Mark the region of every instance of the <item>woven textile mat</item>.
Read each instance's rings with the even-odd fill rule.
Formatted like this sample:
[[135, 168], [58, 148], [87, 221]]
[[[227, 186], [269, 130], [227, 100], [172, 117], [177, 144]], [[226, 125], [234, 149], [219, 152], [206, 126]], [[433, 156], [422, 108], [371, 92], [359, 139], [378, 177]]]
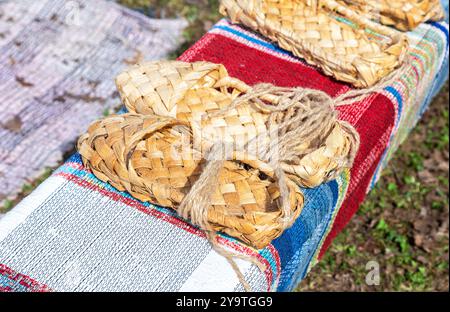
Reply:
[[151, 19], [109, 1], [87, 1], [14, 0], [0, 2], [0, 184], [0, 207], [5, 198], [13, 198], [23, 185], [32, 181], [43, 172], [45, 167], [54, 166], [61, 160], [64, 153], [71, 150], [78, 135], [94, 120], [101, 116], [103, 112], [121, 104], [115, 92], [114, 77], [126, 67], [143, 57], [152, 60], [163, 58], [178, 46], [178, 39], [186, 23], [184, 20], [159, 20]]
[[[202, 231], [177, 217], [172, 210], [140, 202], [100, 181], [82, 167], [79, 155], [74, 155], [37, 189], [0, 221], [0, 285], [4, 290], [25, 291], [100, 291], [104, 290], [191, 291], [224, 291], [243, 290], [235, 274], [224, 258], [212, 250]], [[254, 290], [291, 291], [316, 262], [338, 232], [343, 228], [378, 178], [380, 172], [395, 150], [415, 124], [447, 77], [448, 59], [448, 23], [425, 23], [409, 34], [413, 46], [411, 70], [403, 77], [384, 90], [352, 106], [339, 108], [341, 118], [353, 124], [361, 135], [361, 147], [351, 171], [345, 172], [337, 179], [313, 189], [305, 189], [305, 206], [295, 224], [267, 247], [260, 250], [251, 249], [230, 237], [220, 236], [220, 243], [232, 250], [257, 257], [268, 268], [263, 273], [253, 264], [238, 260], [239, 267]], [[231, 75], [251, 84], [267, 82], [282, 86], [300, 86], [320, 89], [333, 96], [346, 92], [349, 87], [324, 76], [315, 69], [256, 35], [222, 20], [180, 58], [184, 61], [204, 60], [224, 64]]]

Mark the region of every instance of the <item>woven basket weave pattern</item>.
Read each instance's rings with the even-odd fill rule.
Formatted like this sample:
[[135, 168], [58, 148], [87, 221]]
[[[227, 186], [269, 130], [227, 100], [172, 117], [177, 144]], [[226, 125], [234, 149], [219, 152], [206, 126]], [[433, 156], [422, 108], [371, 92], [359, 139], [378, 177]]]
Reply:
[[234, 0], [221, 0], [221, 13], [229, 16], [233, 23], [241, 23], [248, 27], [277, 42], [282, 48], [292, 52], [297, 56], [304, 58], [309, 64], [318, 66], [327, 74], [335, 77], [336, 79], [350, 83], [357, 87], [367, 87], [371, 86], [390, 73], [400, 65], [406, 53], [408, 46], [406, 37], [402, 34], [373, 22], [366, 18], [360, 16], [334, 0], [322, 0], [318, 9], [304, 0], [252, 0], [248, 1]]
[[346, 0], [341, 1], [350, 7], [350, 8], [363, 14], [368, 18], [374, 19], [385, 25], [393, 26], [403, 31], [408, 31], [416, 28], [419, 24], [430, 20], [435, 21], [442, 20], [444, 17], [444, 12], [439, 0]]
[[[154, 62], [135, 67], [117, 76], [116, 83], [122, 99], [130, 113], [110, 116], [94, 123], [79, 140], [78, 148], [85, 164], [99, 178], [110, 183], [119, 190], [126, 190], [136, 198], [176, 209], [197, 179], [203, 169], [204, 159], [198, 156], [200, 152], [193, 144], [193, 139], [201, 128], [211, 126], [216, 130], [226, 132], [227, 138], [237, 143], [245, 135], [247, 140], [267, 131], [266, 123], [271, 115], [256, 110], [248, 103], [219, 116], [214, 116], [215, 112], [230, 105], [233, 100], [252, 88], [241, 81], [230, 77], [223, 66], [204, 62], [189, 63], [177, 62]], [[285, 230], [280, 221], [283, 216], [279, 208], [280, 192], [271, 167], [258, 159], [249, 159], [237, 155], [226, 161], [218, 176], [219, 184], [211, 199], [211, 206], [208, 210], [208, 220], [214, 231], [222, 231], [257, 248], [264, 247]], [[303, 206], [303, 194], [298, 186], [313, 187], [336, 177], [350, 162], [341, 162], [355, 147], [347, 124], [336, 120], [335, 126], [327, 133], [310, 142], [300, 142], [297, 148], [300, 158], [294, 162], [283, 162], [282, 167], [288, 177], [289, 201], [294, 219], [299, 215]], [[183, 150], [181, 158], [174, 157], [174, 153], [187, 137], [189, 150]], [[275, 101], [277, 97], [268, 95], [266, 101]], [[202, 140], [202, 147], [208, 148], [208, 140]], [[206, 113], [200, 124], [193, 122]]]

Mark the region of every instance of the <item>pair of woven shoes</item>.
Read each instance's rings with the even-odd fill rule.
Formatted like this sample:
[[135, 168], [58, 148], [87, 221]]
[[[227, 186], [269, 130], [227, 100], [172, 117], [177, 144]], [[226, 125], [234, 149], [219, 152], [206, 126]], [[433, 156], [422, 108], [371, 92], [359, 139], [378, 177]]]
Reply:
[[408, 49], [408, 41], [404, 34], [382, 24], [394, 26], [402, 30], [408, 30], [429, 19], [435, 20], [442, 19], [444, 15], [439, 0], [297, 0], [222, 0], [220, 9], [223, 14], [230, 17], [232, 22], [242, 24], [278, 43], [279, 46], [306, 60], [309, 64], [317, 66], [326, 74], [359, 88], [371, 87], [403, 64]]
[[[253, 152], [247, 155], [244, 149], [235, 149], [228, 155], [217, 175], [217, 187], [209, 194], [207, 216], [208, 223], [212, 230], [224, 232], [258, 249], [264, 247], [281, 234], [286, 227], [286, 210], [282, 209], [279, 175], [268, 159], [268, 149], [275, 141], [266, 133], [296, 116], [300, 117], [301, 124], [296, 126], [296, 132], [305, 127], [304, 135], [296, 139], [286, 155], [295, 152], [295, 157], [280, 160], [278, 164], [285, 176], [289, 206], [289, 217], [292, 223], [302, 210], [304, 199], [300, 187], [313, 187], [335, 178], [346, 168], [350, 167], [358, 146], [358, 135], [351, 125], [337, 119], [337, 115], [325, 94], [315, 90], [279, 89], [265, 85], [253, 88], [238, 79], [230, 77], [223, 65], [205, 62], [187, 63], [176, 61], [149, 62], [132, 68], [117, 76], [116, 83], [122, 100], [129, 112], [121, 115], [112, 115], [93, 123], [79, 139], [78, 148], [84, 163], [99, 179], [109, 183], [121, 191], [126, 191], [140, 200], [177, 209], [196, 182], [208, 163], [205, 154], [214, 142], [214, 135], [221, 134], [221, 139], [236, 145], [254, 140], [262, 148], [264, 156], [260, 157]], [[283, 141], [290, 130], [289, 126], [275, 133]], [[272, 107], [281, 107], [290, 101], [296, 105], [277, 110]]]

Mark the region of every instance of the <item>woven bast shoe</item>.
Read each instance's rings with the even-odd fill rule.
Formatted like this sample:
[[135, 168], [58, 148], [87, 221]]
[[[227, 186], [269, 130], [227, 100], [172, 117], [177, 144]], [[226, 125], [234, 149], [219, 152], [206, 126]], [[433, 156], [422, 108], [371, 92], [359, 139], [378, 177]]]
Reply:
[[[151, 115], [144, 115], [130, 113], [121, 115], [112, 115], [92, 124], [87, 133], [79, 138], [78, 149], [86, 166], [101, 180], [109, 183], [121, 191], [127, 191], [137, 199], [176, 209], [201, 173], [202, 160], [195, 158], [196, 151], [192, 149], [182, 151], [183, 158], [175, 158], [173, 146], [178, 146], [189, 131], [188, 127], [176, 119]], [[210, 199], [210, 206], [207, 212], [207, 219], [212, 230], [224, 232], [256, 248], [263, 248], [273, 239], [279, 236], [283, 229], [278, 220], [284, 216], [276, 204], [280, 193], [273, 179], [273, 173], [257, 168], [250, 167], [242, 162], [226, 161], [218, 176], [218, 186]], [[303, 196], [298, 186], [289, 179], [288, 184], [290, 191], [289, 201], [292, 209], [293, 219], [297, 218], [303, 206]]]
[[394, 30], [376, 23], [356, 13], [340, 3], [333, 0], [310, 1], [304, 0], [222, 0], [220, 9], [223, 14], [229, 16], [232, 22], [242, 24], [277, 42], [279, 46], [306, 60], [309, 64], [317, 66], [325, 73], [360, 88], [370, 87], [388, 75], [401, 65], [405, 57], [408, 47], [406, 36]]
[[[207, 63], [160, 62], [137, 66], [119, 76], [117, 82], [123, 101], [132, 113], [110, 116], [94, 123], [79, 140], [78, 149], [86, 166], [99, 178], [120, 190], [125, 190], [138, 199], [176, 209], [181, 215], [189, 219], [198, 219], [199, 212], [180, 213], [187, 198], [193, 198], [195, 207], [197, 200], [207, 202], [207, 222], [193, 222], [202, 228], [225, 232], [256, 248], [261, 248], [280, 235], [298, 216], [303, 206], [303, 196], [299, 186], [315, 186], [334, 178], [351, 165], [358, 147], [358, 134], [348, 123], [338, 120], [331, 99], [323, 93], [315, 90], [280, 88], [268, 85], [248, 86], [240, 80], [229, 77], [223, 65]], [[219, 134], [220, 142], [230, 142], [233, 147], [214, 170], [216, 159], [208, 154], [216, 145], [215, 134]], [[208, 192], [198, 184], [206, 177], [217, 177], [217, 182], [205, 183], [211, 188]], [[211, 129], [212, 136], [204, 129]], [[277, 135], [274, 141], [271, 132]]]
[[368, 18], [378, 21], [383, 24], [396, 27], [398, 29], [404, 31], [412, 30], [421, 23], [428, 21], [437, 21], [442, 20], [445, 16], [442, 6], [439, 0], [342, 0], [346, 4], [352, 9], [363, 14]]

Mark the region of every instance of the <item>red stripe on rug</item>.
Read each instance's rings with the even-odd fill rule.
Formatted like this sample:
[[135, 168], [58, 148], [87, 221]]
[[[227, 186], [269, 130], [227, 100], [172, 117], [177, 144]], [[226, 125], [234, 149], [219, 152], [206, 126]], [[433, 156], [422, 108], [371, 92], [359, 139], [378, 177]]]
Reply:
[[[11, 268], [5, 265], [0, 263], [0, 274], [13, 281], [18, 283], [26, 288], [32, 292], [48, 292], [52, 290], [47, 286], [24, 274], [16, 272]], [[0, 292], [9, 292], [14, 291], [11, 286], [4, 286], [0, 288]]]
[[[385, 150], [388, 144], [390, 135], [382, 135], [386, 133], [390, 134], [394, 126], [395, 110], [392, 103], [386, 100], [380, 100], [385, 96], [380, 96], [377, 100], [373, 102], [357, 124], [355, 126], [360, 135], [361, 141], [360, 147], [350, 172], [350, 184], [345, 198], [341, 208], [335, 219], [333, 226], [326, 239], [319, 254], [319, 259], [322, 257], [334, 238], [340, 233], [356, 212], [366, 196], [366, 192], [369, 185]], [[373, 153], [377, 154], [373, 162], [367, 162], [366, 159]], [[361, 176], [357, 173], [366, 172]]]

